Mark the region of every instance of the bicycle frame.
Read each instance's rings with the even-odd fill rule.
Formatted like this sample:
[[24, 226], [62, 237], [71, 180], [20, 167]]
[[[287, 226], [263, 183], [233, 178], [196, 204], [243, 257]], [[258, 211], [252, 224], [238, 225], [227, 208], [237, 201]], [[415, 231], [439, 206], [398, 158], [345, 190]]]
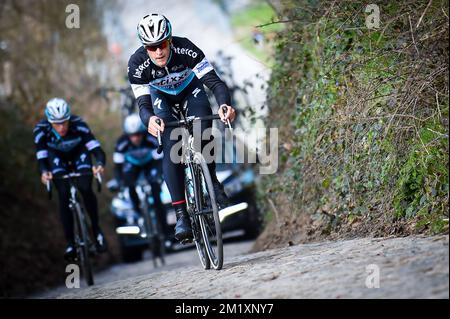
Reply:
[[145, 236], [148, 240], [150, 249], [153, 255], [153, 262], [155, 267], [157, 267], [157, 258], [159, 257], [162, 264], [165, 264], [165, 260], [164, 257], [165, 253], [164, 240], [161, 223], [158, 219], [155, 208], [151, 209], [149, 205], [149, 199], [152, 195], [151, 189], [151, 185], [145, 180], [145, 182], [138, 180], [136, 187], [139, 191], [139, 195], [141, 203], [144, 221]]
[[[193, 193], [188, 194], [187, 188], [191, 185], [185, 187], [185, 194], [187, 201], [187, 208], [191, 221], [193, 227], [194, 239], [200, 259], [205, 269], [209, 269], [212, 262], [214, 268], [218, 270], [222, 268], [223, 260], [223, 246], [217, 205], [210, 175], [206, 164], [201, 152], [196, 150], [192, 130], [194, 121], [209, 120], [215, 120], [220, 119], [220, 115], [215, 115], [200, 117], [193, 116], [185, 117], [178, 104], [178, 110], [181, 120], [172, 122], [166, 123], [166, 127], [181, 127], [188, 131], [187, 139], [184, 133], [182, 137], [182, 148], [183, 152], [182, 159], [187, 174], [186, 185], [191, 184], [193, 188]], [[204, 209], [203, 205], [204, 195], [204, 190], [203, 186], [205, 186], [210, 200], [211, 209]], [[158, 140], [159, 146], [157, 152], [161, 153], [162, 149], [161, 134], [158, 130]], [[217, 256], [212, 246], [210, 237], [213, 237], [217, 245]], [[211, 225], [211, 221], [210, 216], [214, 216], [213, 219], [214, 225]], [[193, 194], [195, 203], [191, 203]], [[228, 125], [231, 130], [230, 120], [228, 120]], [[226, 107], [221, 111], [226, 112]]]
[[[83, 270], [84, 276], [88, 285], [90, 286], [94, 284], [92, 268], [89, 256], [91, 254], [96, 254], [97, 252], [96, 248], [88, 232], [88, 223], [83, 209], [78, 198], [78, 192], [74, 182], [74, 178], [85, 176], [90, 176], [93, 174], [70, 173], [60, 177], [55, 177], [55, 179], [63, 180], [67, 179], [70, 184], [70, 189], [69, 208], [73, 215], [74, 221], [74, 238], [77, 255], [75, 261], [78, 261]], [[101, 191], [101, 179], [100, 174], [97, 174], [98, 190]], [[47, 181], [47, 190], [49, 193], [49, 198], [51, 198], [51, 184]]]
[[77, 245], [81, 247], [86, 246], [90, 252], [95, 253], [95, 248], [89, 236], [88, 235], [87, 242], [82, 241], [84, 240], [78, 236], [82, 230], [83, 225], [88, 225], [86, 217], [84, 212], [80, 204], [78, 197], [78, 192], [71, 179], [70, 182], [70, 191], [71, 195], [69, 199], [69, 207], [72, 212], [74, 216], [75, 223], [74, 224], [75, 228], [75, 232], [76, 240], [78, 239]]

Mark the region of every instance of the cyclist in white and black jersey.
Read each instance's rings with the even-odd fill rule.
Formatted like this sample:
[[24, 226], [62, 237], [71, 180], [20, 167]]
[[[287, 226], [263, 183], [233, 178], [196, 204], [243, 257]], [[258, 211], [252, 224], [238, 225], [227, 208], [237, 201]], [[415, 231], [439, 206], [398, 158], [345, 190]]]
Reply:
[[[87, 174], [94, 174], [103, 173], [106, 162], [106, 157], [99, 142], [94, 136], [87, 124], [79, 117], [71, 113], [69, 104], [62, 98], [54, 98], [48, 101], [45, 110], [45, 118], [37, 123], [33, 132], [37, 159], [42, 183], [53, 181], [58, 192], [60, 216], [67, 242], [67, 246], [64, 255], [66, 259], [70, 260], [76, 256], [74, 241], [74, 222], [72, 214], [69, 208], [70, 190], [70, 182], [57, 178], [72, 172], [84, 174], [76, 179], [77, 187], [83, 198], [85, 206], [90, 218], [98, 250], [102, 252], [106, 251], [106, 241], [99, 225], [98, 208], [97, 198], [91, 187], [92, 181], [92, 176]], [[96, 165], [92, 163], [91, 154], [96, 158]]]
[[124, 125], [124, 134], [120, 136], [116, 143], [115, 151], [113, 155], [115, 180], [119, 184], [127, 187], [134, 210], [142, 216], [145, 212], [141, 211], [140, 206], [140, 200], [135, 188], [138, 179], [141, 173], [151, 186], [151, 190], [155, 211], [161, 225], [162, 229], [165, 234], [170, 234], [171, 232], [168, 228], [165, 209], [161, 199], [161, 187], [162, 155], [157, 153], [158, 143], [156, 138], [147, 133], [146, 127], [144, 127], [141, 120], [137, 114], [131, 114], [125, 118]]
[[[141, 119], [151, 134], [156, 136], [158, 130], [162, 132], [162, 138], [164, 155], [163, 164], [163, 172], [177, 216], [177, 222], [175, 230], [175, 236], [179, 241], [192, 236], [189, 218], [186, 209], [184, 190], [184, 170], [182, 164], [172, 162], [170, 158], [170, 150], [179, 140], [170, 140], [170, 134], [173, 128], [165, 128], [163, 123], [176, 120], [173, 109], [175, 104], [186, 105], [186, 115], [204, 116], [211, 115], [212, 111], [203, 85], [207, 86], [213, 93], [219, 105], [219, 114], [224, 123], [228, 120], [233, 121], [235, 117], [235, 111], [230, 105], [230, 95], [226, 84], [220, 79], [202, 51], [186, 38], [172, 36], [172, 28], [170, 22], [165, 16], [158, 14], [151, 14], [142, 18], [137, 27], [138, 37], [143, 45], [130, 57], [128, 65], [128, 77], [139, 106]], [[217, 179], [215, 172], [215, 162], [208, 164], [212, 178], [218, 203], [220, 207], [226, 206], [228, 200], [222, 186]], [[212, 121], [201, 121], [201, 133], [207, 128], [212, 127]], [[213, 137], [208, 141], [202, 141], [202, 147], [211, 141]], [[222, 106], [227, 108], [226, 115], [222, 110]], [[157, 124], [157, 119], [161, 119], [161, 125]]]

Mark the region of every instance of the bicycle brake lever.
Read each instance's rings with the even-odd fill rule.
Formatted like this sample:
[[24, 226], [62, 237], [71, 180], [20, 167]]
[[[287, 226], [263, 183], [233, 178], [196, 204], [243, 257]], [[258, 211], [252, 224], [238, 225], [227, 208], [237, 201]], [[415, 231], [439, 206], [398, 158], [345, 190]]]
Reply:
[[101, 184], [102, 186], [102, 179], [100, 173], [98, 173], [96, 174], [97, 186], [97, 191], [100, 193], [102, 189]]
[[52, 198], [52, 193], [50, 181], [46, 181], [46, 187], [48, 195], [48, 199], [51, 200]]
[[232, 130], [232, 127], [229, 119], [227, 119], [227, 124], [229, 129]]
[[161, 154], [161, 153], [163, 149], [162, 145], [159, 145], [157, 149], [157, 154]]
[[[229, 119], [227, 119], [227, 121], [226, 125], [228, 125], [228, 127], [231, 131], [232, 129], [232, 127]], [[222, 109], [223, 114], [224, 112], [224, 116], [227, 112], [227, 107], [223, 106]]]
[[102, 178], [100, 173], [97, 173], [96, 176], [97, 179], [100, 184], [102, 183]]
[[[160, 154], [162, 152], [163, 146], [162, 147], [161, 133], [158, 129], [157, 131], [157, 139], [158, 143], [157, 154]], [[161, 123], [160, 119], [156, 119], [156, 123], [159, 125], [161, 125]]]

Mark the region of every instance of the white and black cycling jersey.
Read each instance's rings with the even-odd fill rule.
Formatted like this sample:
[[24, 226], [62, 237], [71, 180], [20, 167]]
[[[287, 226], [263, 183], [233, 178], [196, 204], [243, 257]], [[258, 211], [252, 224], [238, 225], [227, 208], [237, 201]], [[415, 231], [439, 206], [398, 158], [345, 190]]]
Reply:
[[146, 107], [152, 116], [153, 112], [151, 101], [148, 100], [152, 89], [158, 90], [161, 93], [173, 96], [179, 95], [192, 81], [199, 80], [205, 85], [212, 90], [219, 105], [224, 104], [230, 105], [230, 97], [228, 89], [223, 81], [219, 78], [210, 62], [208, 61], [203, 52], [188, 39], [181, 37], [172, 37], [170, 53], [166, 67], [160, 67], [153, 62], [149, 56], [145, 48], [141, 47], [130, 57], [128, 65], [128, 78], [137, 101], [140, 108]]
[[124, 134], [117, 140], [113, 156], [114, 168], [114, 175], [117, 181], [123, 180], [124, 169], [128, 171], [136, 168], [145, 170], [150, 166], [154, 168], [160, 167], [154, 162], [162, 160], [163, 154], [157, 154], [158, 143], [157, 139], [149, 134], [146, 133], [139, 145], [133, 144], [127, 134]]
[[95, 138], [87, 124], [78, 116], [72, 115], [69, 120], [69, 129], [66, 135], [62, 137], [54, 130], [50, 122], [45, 119], [41, 120], [35, 127], [33, 131], [34, 141], [36, 148], [36, 157], [39, 163], [39, 167], [41, 171], [48, 171], [49, 169], [48, 160], [50, 151], [65, 159], [69, 159], [73, 158], [83, 150], [93, 153], [96, 158], [98, 164], [105, 165], [106, 159], [99, 141]]
[[113, 162], [116, 164], [122, 164], [126, 162], [130, 163], [137, 166], [143, 166], [149, 162], [153, 160], [158, 160], [162, 158], [162, 154], [159, 154], [155, 151], [158, 147], [158, 143], [156, 138], [149, 134], [145, 134], [144, 137], [139, 145], [134, 145], [131, 141], [128, 135], [124, 134], [118, 139], [113, 156]]

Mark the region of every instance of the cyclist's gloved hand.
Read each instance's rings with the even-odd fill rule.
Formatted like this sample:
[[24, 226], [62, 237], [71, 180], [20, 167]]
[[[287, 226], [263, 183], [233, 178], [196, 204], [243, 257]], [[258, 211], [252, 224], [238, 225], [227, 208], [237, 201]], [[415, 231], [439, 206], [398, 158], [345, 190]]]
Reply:
[[103, 174], [104, 172], [104, 167], [102, 165], [99, 165], [92, 167], [92, 171], [94, 175], [94, 176], [98, 174], [99, 172], [99, 174]]
[[48, 184], [46, 183], [52, 179], [52, 177], [53, 177], [51, 172], [43, 172], [41, 175], [41, 181], [44, 185]]
[[[222, 122], [227, 123], [227, 119], [229, 119], [231, 123], [232, 122], [234, 121], [236, 114], [235, 109], [229, 105], [223, 104], [219, 107], [218, 113], [222, 121]], [[224, 107], [228, 108], [226, 113], [225, 115], [222, 109]]]
[[[152, 116], [149, 121], [148, 128], [148, 133], [149, 133], [154, 136], [157, 137], [157, 131], [163, 132], [164, 130], [164, 121], [156, 116]], [[157, 120], [159, 119], [161, 124], [159, 126], [156, 121]]]

